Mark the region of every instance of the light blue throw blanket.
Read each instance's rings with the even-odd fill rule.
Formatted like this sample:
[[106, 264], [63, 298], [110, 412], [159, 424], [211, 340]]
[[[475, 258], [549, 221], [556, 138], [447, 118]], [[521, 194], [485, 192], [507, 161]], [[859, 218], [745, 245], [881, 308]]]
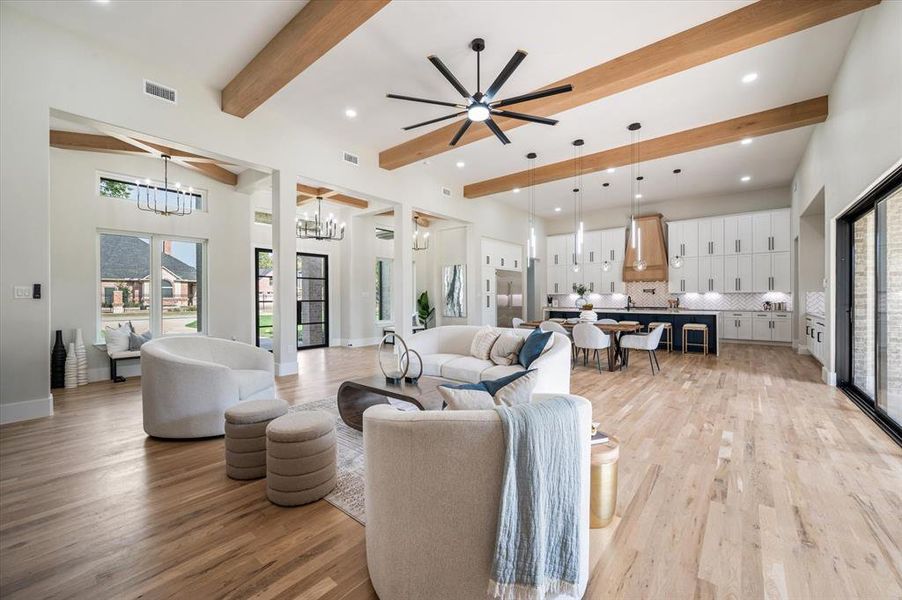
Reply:
[[495, 552], [489, 589], [490, 597], [508, 600], [526, 600], [552, 598], [578, 598], [581, 535], [579, 524], [581, 491], [580, 468], [580, 436], [590, 432], [579, 430], [577, 401], [572, 398], [556, 397], [544, 401], [513, 406], [496, 406], [504, 430], [506, 445]]

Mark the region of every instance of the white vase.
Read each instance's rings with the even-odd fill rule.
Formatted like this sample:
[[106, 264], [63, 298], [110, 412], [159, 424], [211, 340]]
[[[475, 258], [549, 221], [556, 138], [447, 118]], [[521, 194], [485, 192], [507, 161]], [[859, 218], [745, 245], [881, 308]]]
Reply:
[[596, 321], [598, 317], [596, 312], [593, 310], [584, 310], [580, 312], [579, 317], [581, 321]]
[[85, 348], [82, 329], [78, 328], [76, 332], [75, 348], [76, 354], [77, 384], [80, 386], [88, 384], [87, 369], [86, 348]]
[[76, 388], [78, 384], [77, 377], [77, 358], [75, 352], [75, 344], [70, 342], [65, 364], [65, 369], [64, 388]]

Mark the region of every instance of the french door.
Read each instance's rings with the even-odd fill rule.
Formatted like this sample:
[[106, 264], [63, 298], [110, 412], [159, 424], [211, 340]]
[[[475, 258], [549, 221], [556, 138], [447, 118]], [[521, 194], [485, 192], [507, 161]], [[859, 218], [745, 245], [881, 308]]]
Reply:
[[837, 227], [838, 271], [837, 276], [837, 370], [839, 386], [898, 441], [902, 442], [902, 169], [899, 169], [838, 220]]
[[[308, 253], [296, 253], [296, 273], [297, 349], [306, 349], [328, 346], [329, 334], [328, 325], [329, 319], [328, 256]], [[255, 282], [255, 303], [256, 345], [262, 348], [272, 350], [273, 309], [274, 303], [272, 250], [257, 248], [255, 252], [256, 275]]]

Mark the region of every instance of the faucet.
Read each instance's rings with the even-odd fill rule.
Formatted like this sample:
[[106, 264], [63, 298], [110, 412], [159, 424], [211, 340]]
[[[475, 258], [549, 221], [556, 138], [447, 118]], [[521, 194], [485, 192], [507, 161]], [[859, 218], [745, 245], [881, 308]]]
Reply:
[[629, 311], [633, 306], [634, 305], [630, 295], [627, 296], [627, 301], [626, 310]]

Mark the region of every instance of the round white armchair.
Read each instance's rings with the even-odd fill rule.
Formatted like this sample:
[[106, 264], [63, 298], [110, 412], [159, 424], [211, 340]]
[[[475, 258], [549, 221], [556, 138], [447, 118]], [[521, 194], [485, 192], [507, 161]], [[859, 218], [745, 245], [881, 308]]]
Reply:
[[203, 336], [162, 337], [143, 344], [141, 348], [143, 427], [148, 435], [164, 438], [194, 438], [224, 435], [224, 411], [240, 401], [275, 397], [272, 355], [267, 351], [244, 343]]

